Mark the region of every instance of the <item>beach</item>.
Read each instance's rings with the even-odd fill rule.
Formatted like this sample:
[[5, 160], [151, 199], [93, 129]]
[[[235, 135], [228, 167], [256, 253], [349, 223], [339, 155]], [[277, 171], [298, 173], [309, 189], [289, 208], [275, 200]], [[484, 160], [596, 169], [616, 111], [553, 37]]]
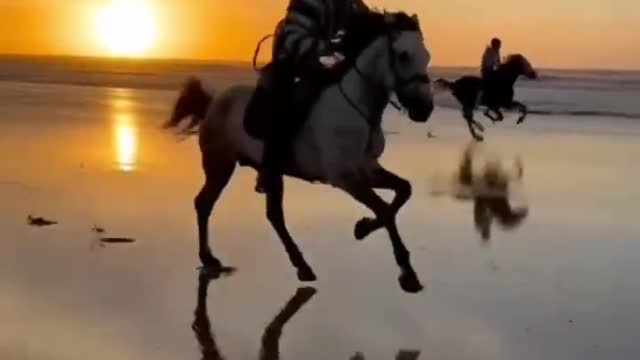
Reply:
[[[404, 294], [397, 285], [397, 272], [387, 234], [379, 231], [361, 243], [352, 238], [354, 222], [370, 213], [336, 189], [291, 179], [286, 180], [285, 213], [290, 231], [320, 280], [311, 284], [300, 283], [264, 213], [264, 198], [253, 191], [255, 171], [239, 168], [214, 210], [210, 225], [212, 250], [225, 264], [238, 269], [233, 275], [210, 281], [205, 302], [212, 337], [223, 359], [259, 359], [265, 330], [301, 286], [313, 286], [318, 292], [284, 325], [279, 338], [280, 359], [350, 359], [359, 352], [365, 359], [392, 359], [420, 355], [419, 359], [630, 359], [640, 357], [640, 317], [635, 309], [640, 302], [639, 261], [640, 167], [640, 123], [636, 83], [606, 86], [593, 80], [577, 80], [563, 73], [558, 91], [533, 84], [518, 90], [541, 111], [516, 127], [514, 113], [496, 125], [477, 115], [486, 127], [486, 145], [522, 157], [529, 218], [513, 232], [495, 228], [490, 243], [483, 243], [473, 224], [473, 204], [429, 195], [432, 174], [453, 171], [470, 137], [460, 112], [451, 106], [439, 106], [427, 124], [416, 124], [389, 107], [383, 125], [389, 136], [382, 164], [413, 183], [413, 197], [398, 215], [398, 226], [426, 290], [417, 295]], [[212, 88], [252, 80], [251, 72], [224, 68], [185, 68], [165, 76], [157, 69], [141, 76], [142, 70], [128, 69], [110, 77], [97, 71], [69, 76], [53, 65], [41, 74], [32, 70], [39, 66], [13, 59], [0, 69], [0, 222], [0, 359], [22, 360], [139, 359], [211, 359], [211, 341], [200, 351], [208, 333], [192, 329], [200, 297], [194, 198], [204, 181], [196, 137], [180, 140], [160, 127], [169, 115], [180, 85], [187, 73], [206, 73]], [[28, 214], [60, 222], [50, 227], [28, 227]], [[101, 236], [132, 238], [134, 244], [99, 244]], [[28, 82], [8, 77], [20, 69]], [[610, 109], [591, 99], [612, 99]], [[535, 103], [545, 96], [557, 102]], [[95, 232], [94, 227], [104, 228], [106, 236]]]

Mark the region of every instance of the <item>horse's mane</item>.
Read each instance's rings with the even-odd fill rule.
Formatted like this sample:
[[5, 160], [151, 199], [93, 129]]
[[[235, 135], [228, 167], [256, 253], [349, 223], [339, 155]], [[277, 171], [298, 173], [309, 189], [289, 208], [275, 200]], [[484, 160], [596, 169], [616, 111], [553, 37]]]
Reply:
[[508, 69], [513, 69], [509, 71], [519, 72], [531, 67], [529, 60], [523, 55], [519, 53], [513, 53], [515, 54], [510, 54], [506, 57], [504, 62], [501, 67], [504, 67]]
[[521, 63], [528, 60], [520, 53], [514, 53], [516, 54], [511, 54], [507, 55], [505, 59], [505, 63]]
[[417, 16], [411, 16], [403, 12], [390, 12], [375, 10], [368, 10], [354, 13], [351, 17], [346, 31], [346, 35], [343, 41], [345, 54], [348, 59], [353, 59], [378, 38], [395, 32], [414, 31], [421, 32]]

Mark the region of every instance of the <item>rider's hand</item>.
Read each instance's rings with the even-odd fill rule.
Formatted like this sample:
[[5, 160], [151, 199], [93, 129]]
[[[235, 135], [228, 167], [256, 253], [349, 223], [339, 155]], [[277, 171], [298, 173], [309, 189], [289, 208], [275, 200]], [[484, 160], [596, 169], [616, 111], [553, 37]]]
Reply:
[[344, 56], [338, 53], [334, 53], [334, 54], [328, 56], [324, 56], [320, 57], [319, 61], [324, 67], [328, 69], [332, 69], [336, 67], [338, 64], [344, 60]]

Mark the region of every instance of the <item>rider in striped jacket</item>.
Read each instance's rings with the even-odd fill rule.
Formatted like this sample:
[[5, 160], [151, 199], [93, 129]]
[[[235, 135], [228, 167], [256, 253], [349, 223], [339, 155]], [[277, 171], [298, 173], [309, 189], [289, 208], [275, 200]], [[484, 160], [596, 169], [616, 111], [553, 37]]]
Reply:
[[[305, 116], [290, 110], [293, 85], [296, 77], [316, 79], [321, 78], [323, 73], [334, 68], [342, 61], [342, 57], [337, 51], [339, 39], [344, 33], [350, 15], [355, 11], [367, 11], [368, 9], [362, 0], [290, 0], [286, 16], [278, 25], [275, 36], [273, 56], [272, 91], [274, 95], [274, 111], [265, 145], [263, 160], [256, 188], [259, 192], [264, 190], [282, 192], [282, 174], [290, 157], [291, 143], [303, 120], [298, 117]], [[299, 90], [310, 94], [296, 94], [296, 98], [312, 100], [315, 96], [313, 86], [306, 86]], [[308, 103], [297, 107], [307, 107]]]

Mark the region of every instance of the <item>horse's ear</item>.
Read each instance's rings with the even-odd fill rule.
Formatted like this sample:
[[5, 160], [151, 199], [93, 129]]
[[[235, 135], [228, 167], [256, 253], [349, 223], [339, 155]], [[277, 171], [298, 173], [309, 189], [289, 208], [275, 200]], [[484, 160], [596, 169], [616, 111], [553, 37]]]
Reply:
[[417, 26], [420, 27], [420, 22], [417, 14], [414, 13], [411, 17], [412, 21], [414, 21]]

